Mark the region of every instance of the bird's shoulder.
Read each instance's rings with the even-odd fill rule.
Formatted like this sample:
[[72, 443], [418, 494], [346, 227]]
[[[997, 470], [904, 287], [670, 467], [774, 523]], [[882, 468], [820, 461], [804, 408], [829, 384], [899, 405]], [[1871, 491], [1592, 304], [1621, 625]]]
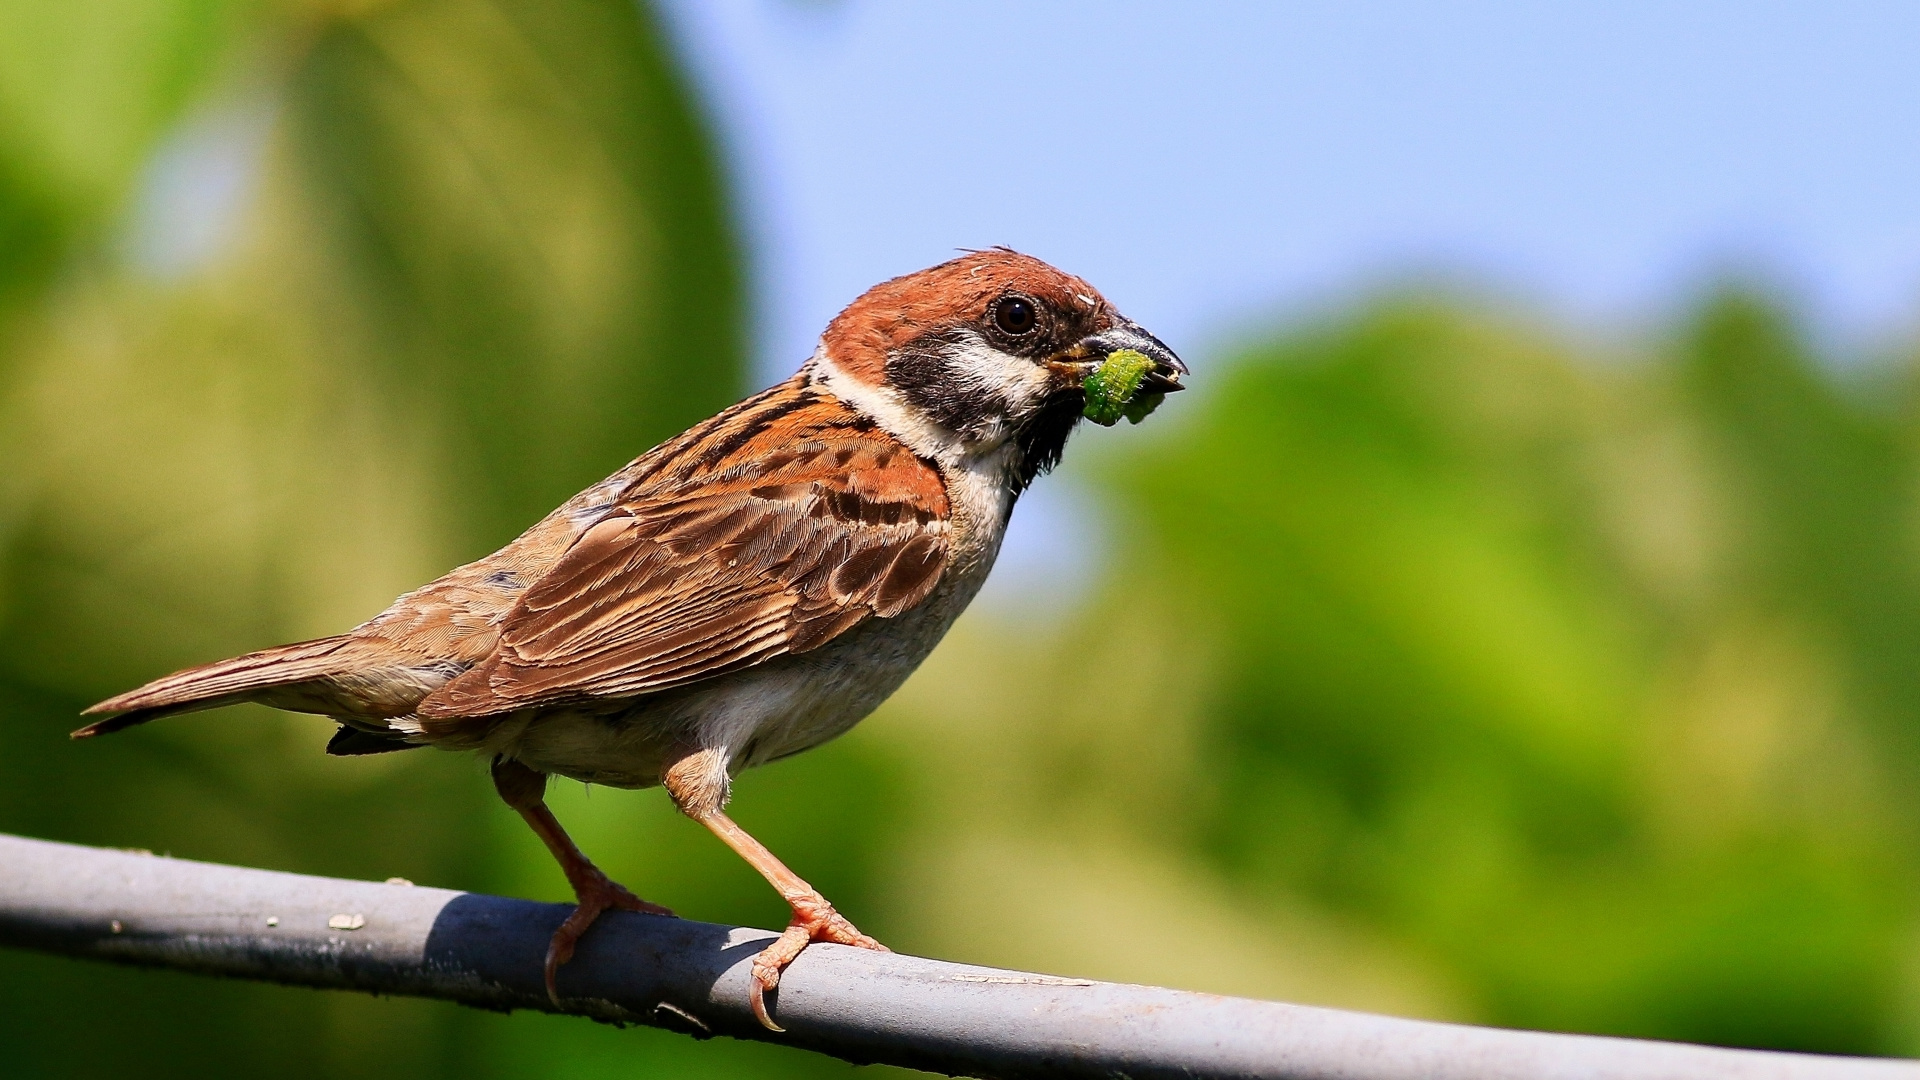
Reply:
[[592, 513], [594, 492], [608, 498], [607, 508], [636, 512], [766, 483], [813, 483], [846, 490], [875, 503], [909, 506], [942, 521], [950, 514], [946, 485], [939, 470], [866, 415], [801, 374], [732, 407], [648, 452], [588, 494], [582, 510]]

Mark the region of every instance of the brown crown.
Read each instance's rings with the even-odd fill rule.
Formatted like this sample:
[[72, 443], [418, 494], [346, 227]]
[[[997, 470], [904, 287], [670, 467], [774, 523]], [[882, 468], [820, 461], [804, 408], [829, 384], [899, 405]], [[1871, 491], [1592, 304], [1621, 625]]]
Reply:
[[969, 253], [927, 269], [888, 280], [869, 289], [834, 318], [822, 336], [825, 349], [842, 371], [876, 385], [883, 381], [887, 355], [928, 333], [984, 320], [988, 306], [1005, 292], [1016, 291], [1063, 311], [1077, 310], [1104, 318], [1109, 305], [1094, 288], [1077, 276], [1067, 274], [1036, 258], [1003, 248]]

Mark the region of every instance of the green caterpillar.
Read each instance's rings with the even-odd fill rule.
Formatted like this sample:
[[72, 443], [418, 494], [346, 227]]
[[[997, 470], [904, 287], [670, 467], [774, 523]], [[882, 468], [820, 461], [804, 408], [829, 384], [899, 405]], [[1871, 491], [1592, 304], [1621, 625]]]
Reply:
[[1142, 395], [1136, 400], [1135, 395], [1153, 364], [1147, 356], [1135, 350], [1123, 349], [1112, 353], [1085, 378], [1083, 385], [1086, 399], [1083, 416], [1100, 426], [1113, 426], [1123, 416], [1136, 425], [1159, 406], [1165, 395], [1161, 393]]

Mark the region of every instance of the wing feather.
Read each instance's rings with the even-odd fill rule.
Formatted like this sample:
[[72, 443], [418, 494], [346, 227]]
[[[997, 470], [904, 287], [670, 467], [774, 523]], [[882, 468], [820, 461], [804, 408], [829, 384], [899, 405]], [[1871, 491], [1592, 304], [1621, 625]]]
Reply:
[[762, 404], [758, 428], [752, 414], [708, 428], [703, 438], [670, 445], [677, 460], [653, 463], [498, 621], [499, 641], [492, 656], [424, 699], [416, 713], [423, 723], [486, 716], [528, 706], [639, 695], [676, 687], [821, 646], [873, 617], [894, 617], [930, 594], [948, 562], [949, 505], [938, 471], [828, 397]]

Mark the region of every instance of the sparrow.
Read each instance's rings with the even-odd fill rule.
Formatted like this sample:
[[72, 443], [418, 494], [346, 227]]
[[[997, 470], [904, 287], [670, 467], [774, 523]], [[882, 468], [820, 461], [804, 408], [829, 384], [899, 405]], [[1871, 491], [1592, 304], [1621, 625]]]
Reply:
[[787, 929], [753, 961], [749, 1004], [760, 1023], [779, 1031], [765, 1003], [785, 967], [816, 940], [884, 951], [725, 813], [734, 773], [814, 747], [844, 733], [886, 699], [922, 662], [977, 593], [994, 562], [1017, 497], [1059, 461], [1086, 403], [1082, 381], [1112, 353], [1129, 348], [1152, 360], [1139, 395], [1178, 391], [1187, 369], [1169, 347], [1118, 312], [1087, 282], [1010, 248], [975, 252], [874, 286], [834, 317], [799, 373], [668, 440], [570, 500], [501, 549], [400, 597], [386, 610], [345, 634], [273, 648], [177, 672], [93, 706], [74, 738], [88, 738], [173, 715], [249, 701], [338, 721], [326, 753], [348, 757], [432, 746], [487, 755], [496, 790], [544, 842], [567, 876], [578, 904], [553, 936], [545, 961], [546, 990], [557, 1005], [556, 976], [596, 917], [609, 908], [671, 916], [612, 881], [576, 847], [543, 800], [549, 775], [628, 789], [662, 784], [679, 810], [706, 827], [764, 876], [793, 911]]

